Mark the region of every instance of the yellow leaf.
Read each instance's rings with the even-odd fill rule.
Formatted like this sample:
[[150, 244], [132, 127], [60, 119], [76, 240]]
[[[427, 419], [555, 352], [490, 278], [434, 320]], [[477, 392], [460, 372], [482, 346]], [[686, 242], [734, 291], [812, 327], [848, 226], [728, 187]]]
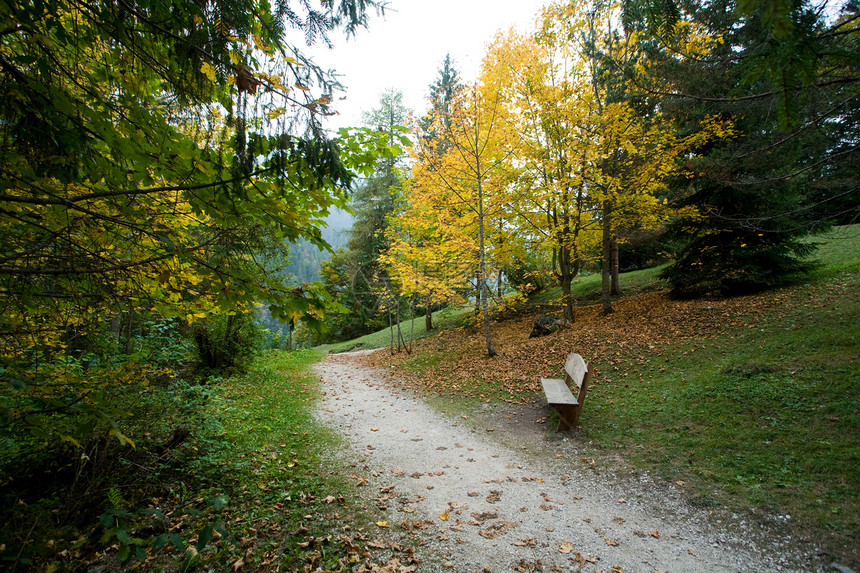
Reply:
[[200, 71], [211, 81], [215, 81], [216, 77], [214, 67], [205, 61], [201, 66]]
[[256, 47], [262, 51], [266, 51], [269, 47], [264, 43], [260, 37], [255, 34], [253, 36], [253, 40]]
[[439, 518], [443, 521], [448, 521], [449, 517], [447, 512], [443, 512], [445, 513], [439, 514]]
[[376, 524], [378, 527], [383, 528], [388, 528], [389, 526], [387, 522], [388, 521], [377, 521]]
[[81, 444], [74, 438], [70, 436], [65, 435], [61, 437], [63, 441], [68, 441], [73, 444], [78, 448], [82, 448]]
[[113, 435], [117, 437], [121, 444], [126, 444], [131, 445], [133, 449], [136, 449], [136, 446], [134, 442], [115, 428], [113, 428], [109, 431], [109, 435]]

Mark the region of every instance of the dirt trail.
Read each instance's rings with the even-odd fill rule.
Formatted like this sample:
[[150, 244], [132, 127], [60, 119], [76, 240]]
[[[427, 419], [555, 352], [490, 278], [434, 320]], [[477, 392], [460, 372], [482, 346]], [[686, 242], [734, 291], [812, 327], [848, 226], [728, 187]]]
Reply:
[[[785, 571], [779, 560], [762, 554], [736, 532], [710, 530], [702, 515], [671, 496], [650, 500], [629, 489], [603, 482], [595, 471], [580, 471], [562, 454], [543, 465], [494, 440], [491, 432], [471, 428], [465, 420], [447, 418], [406, 393], [385, 384], [383, 372], [360, 366], [347, 354], [326, 359], [316, 367], [325, 393], [319, 417], [349, 438], [354, 455], [370, 481], [368, 503], [383, 506], [382, 518], [394, 527], [404, 521], [430, 524], [413, 532], [429, 542], [421, 571], [575, 571], [672, 572]], [[525, 448], [552, 447], [545, 441], [519, 446]]]

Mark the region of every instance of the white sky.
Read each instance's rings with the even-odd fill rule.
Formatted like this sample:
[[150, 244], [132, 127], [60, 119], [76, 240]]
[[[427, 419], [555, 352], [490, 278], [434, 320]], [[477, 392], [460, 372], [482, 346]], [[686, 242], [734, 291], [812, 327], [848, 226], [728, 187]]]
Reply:
[[531, 31], [536, 13], [550, 0], [389, 0], [384, 17], [372, 16], [368, 28], [359, 30], [354, 38], [345, 41], [342, 35], [331, 35], [335, 48], [329, 51], [318, 48], [308, 51], [322, 68], [336, 70], [347, 89], [345, 100], [335, 100], [335, 109], [340, 113], [327, 123], [330, 128], [361, 125], [361, 113], [377, 107], [381, 93], [390, 87], [403, 91], [405, 105], [420, 114], [427, 110], [426, 99], [429, 87], [435, 80], [446, 54], [450, 53], [456, 68], [464, 82], [476, 79], [486, 47], [497, 31], [514, 27], [523, 32]]

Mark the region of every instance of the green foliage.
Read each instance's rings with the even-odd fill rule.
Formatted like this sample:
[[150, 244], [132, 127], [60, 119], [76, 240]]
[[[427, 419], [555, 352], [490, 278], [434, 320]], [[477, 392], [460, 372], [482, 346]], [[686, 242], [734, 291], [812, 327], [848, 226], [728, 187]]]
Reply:
[[[764, 190], [760, 188], [742, 190], [732, 187], [716, 187], [712, 189], [702, 189], [694, 198], [707, 205], [709, 215], [699, 223], [679, 222], [679, 232], [686, 237], [686, 243], [677, 255], [675, 263], [666, 269], [662, 275], [670, 282], [673, 295], [680, 297], [697, 297], [711, 294], [734, 295], [760, 291], [779, 286], [811, 269], [812, 265], [806, 259], [814, 252], [815, 244], [802, 240], [809, 232], [800, 220], [786, 215], [801, 204], [800, 196], [786, 189]], [[748, 218], [756, 212], [766, 224], [750, 226]], [[822, 224], [817, 227], [818, 232], [824, 232], [828, 227]], [[716, 205], [721, 205], [725, 208], [717, 214]]]
[[397, 150], [380, 158], [369, 177], [358, 186], [352, 196], [350, 205], [355, 217], [345, 247], [334, 253], [329, 261], [324, 262], [321, 267], [321, 275], [327, 290], [336, 301], [348, 311], [330, 315], [327, 321], [328, 340], [342, 340], [356, 337], [382, 328], [388, 320], [385, 299], [391, 293], [390, 278], [378, 258], [389, 248], [385, 233], [388, 226], [388, 218], [397, 208], [401, 200], [404, 174], [402, 145], [408, 145], [403, 124], [408, 120], [409, 110], [402, 104], [402, 93], [390, 89], [381, 95], [379, 107], [364, 114], [363, 120], [368, 129], [375, 128], [378, 137], [387, 139], [391, 150]]
[[256, 317], [251, 313], [232, 313], [230, 314], [219, 314], [196, 325], [194, 337], [199, 361], [207, 371], [218, 371], [233, 367], [248, 361], [255, 352], [261, 349], [266, 344], [267, 336]]
[[179, 318], [170, 318], [162, 321], [150, 321], [141, 325], [141, 331], [134, 337], [133, 348], [143, 361], [160, 369], [170, 369], [170, 371], [182, 371], [193, 355], [192, 345], [187, 332], [190, 328]]
[[520, 260], [515, 256], [510, 266], [506, 269], [505, 276], [509, 284], [518, 291], [527, 295], [530, 295], [541, 292], [547, 288], [552, 281], [553, 277], [548, 264], [538, 255], [531, 255], [527, 260]]
[[[315, 399], [319, 396], [319, 380], [307, 371], [320, 355], [313, 352], [269, 352], [258, 355], [244, 372], [227, 378], [211, 379], [205, 387], [177, 381], [168, 386], [153, 386], [149, 393], [128, 396], [139, 401], [135, 417], [128, 420], [127, 433], [137, 442], [137, 449], [124, 448], [116, 441], [93, 440], [82, 444], [84, 450], [47, 443], [0, 457], [0, 473], [6, 501], [0, 510], [0, 537], [7, 546], [0, 556], [3, 566], [37, 570], [90, 568], [114, 557], [132, 567], [161, 565], [170, 570], [197, 568], [225, 570], [241, 559], [253, 569], [265, 561], [280, 564], [281, 570], [301, 570], [313, 557], [313, 548], [306, 551], [297, 545], [312, 535], [323, 539], [360, 509], [353, 501], [345, 467], [328, 453], [344, 447], [313, 415]], [[323, 564], [333, 570], [347, 549], [332, 543]], [[340, 499], [333, 507], [323, 500], [330, 495]], [[254, 537], [253, 547], [241, 542]]]
[[[346, 205], [346, 193], [356, 176], [372, 170], [380, 156], [392, 156], [392, 142], [368, 131], [344, 131], [332, 140], [321, 130], [320, 117], [329, 112], [337, 82], [290, 44], [287, 29], [299, 28], [310, 43], [339, 28], [353, 33], [377, 4], [370, 0], [329, 1], [316, 8], [305, 2], [141, 2], [130, 8], [99, 1], [85, 8], [66, 0], [3, 3], [0, 78], [2, 141], [0, 148], [0, 360], [5, 420], [39, 432], [58, 426], [47, 433], [80, 443], [78, 430], [106, 425], [123, 441], [109, 387], [132, 384], [134, 370], [141, 382], [161, 379], [188, 359], [180, 337], [192, 337], [186, 325], [221, 312], [242, 312], [261, 302], [279, 319], [300, 320], [317, 327], [330, 299], [321, 287], [299, 287], [283, 272], [286, 244], [302, 239], [320, 248], [328, 247], [320, 230], [329, 211]], [[217, 344], [201, 334], [206, 360], [219, 366], [234, 363], [251, 343], [236, 337], [241, 330], [226, 328]], [[165, 319], [176, 319], [175, 330], [161, 330]]]
[[[713, 34], [720, 34], [721, 40], [706, 57], [678, 60], [674, 54], [653, 54], [652, 79], [676, 94], [664, 99], [664, 108], [684, 134], [703, 115], [730, 118], [738, 136], [708, 144], [697, 150], [703, 159], [688, 164], [692, 177], [676, 180], [672, 186], [674, 204], [695, 209], [695, 215], [676, 222], [671, 233], [682, 246], [673, 253], [677, 263], [665, 273], [675, 295], [687, 297], [716, 293], [737, 294], [775, 287], [811, 268], [805, 261], [815, 248], [803, 237], [825, 231], [832, 222], [853, 222], [860, 208], [856, 187], [858, 65], [856, 3], [845, 3], [836, 19], [807, 2], [740, 2], [736, 11], [725, 11], [720, 6], [703, 3], [688, 13], [695, 23]], [[664, 40], [671, 43], [673, 35], [664, 33]]]

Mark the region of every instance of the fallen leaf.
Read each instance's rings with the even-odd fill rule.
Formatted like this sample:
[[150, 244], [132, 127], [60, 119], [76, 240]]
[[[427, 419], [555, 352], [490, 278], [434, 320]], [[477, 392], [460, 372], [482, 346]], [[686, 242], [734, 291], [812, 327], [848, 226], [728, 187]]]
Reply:
[[389, 526], [387, 522], [388, 521], [377, 521], [376, 524], [378, 527], [383, 528], [388, 528]]
[[688, 549], [688, 553], [692, 556], [696, 556], [698, 555], [697, 551], [692, 549]]
[[606, 545], [611, 546], [616, 546], [620, 545], [620, 542], [616, 540], [612, 539], [606, 539], [605, 541]]
[[659, 532], [655, 530], [655, 531], [648, 532], [648, 533], [650, 536], [655, 538], [659, 538], [660, 536]]
[[439, 514], [439, 516], [440, 520], [444, 521], [448, 521], [449, 517], [447, 511], [446, 512]]
[[237, 571], [242, 568], [244, 564], [244, 560], [241, 558], [232, 564], [233, 571]]
[[371, 431], [374, 432], [378, 432], [379, 430], [379, 428], [371, 428]]
[[573, 547], [572, 543], [568, 542], [565, 542], [560, 545], [558, 549], [559, 553], [565, 554], [569, 554], [573, 551]]

